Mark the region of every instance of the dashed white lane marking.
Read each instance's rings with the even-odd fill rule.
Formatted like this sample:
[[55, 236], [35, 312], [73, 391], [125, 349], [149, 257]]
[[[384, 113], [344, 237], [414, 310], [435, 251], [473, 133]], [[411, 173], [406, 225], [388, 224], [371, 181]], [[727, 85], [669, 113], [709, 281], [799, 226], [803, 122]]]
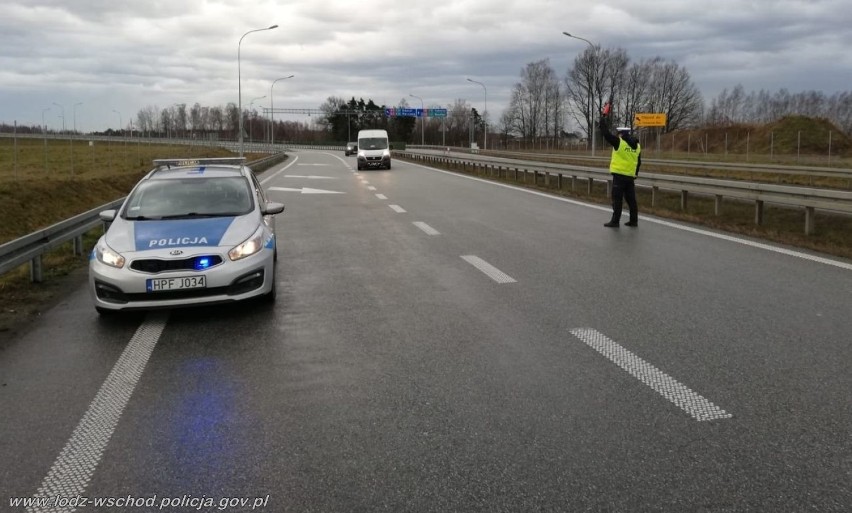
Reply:
[[479, 257], [472, 255], [464, 255], [460, 257], [481, 271], [498, 283], [503, 284], [516, 282], [516, 280], [511, 277]]
[[368, 186], [367, 189], [371, 191], [374, 191], [378, 189], [374, 186]]
[[697, 421], [702, 421], [731, 418], [732, 414], [728, 413], [711, 402], [620, 345], [594, 329], [588, 328], [579, 328], [571, 331], [572, 334], [636, 378], [685, 411]]
[[[35, 497], [75, 497], [83, 495], [120, 418], [162, 333], [168, 319], [168, 313], [156, 312], [149, 315], [136, 331], [55, 462], [36, 493]], [[65, 513], [75, 510], [53, 504], [46, 507], [37, 506], [27, 510], [33, 513]]]
[[401, 206], [397, 205], [389, 205], [389, 207], [393, 210], [398, 213], [406, 213], [406, 209], [405, 211]]
[[439, 232], [424, 222], [413, 222], [413, 224], [424, 232], [429, 235], [440, 235], [440, 232]]
[[378, 199], [383, 200], [387, 200], [388, 198], [383, 194], [377, 194], [375, 195]]

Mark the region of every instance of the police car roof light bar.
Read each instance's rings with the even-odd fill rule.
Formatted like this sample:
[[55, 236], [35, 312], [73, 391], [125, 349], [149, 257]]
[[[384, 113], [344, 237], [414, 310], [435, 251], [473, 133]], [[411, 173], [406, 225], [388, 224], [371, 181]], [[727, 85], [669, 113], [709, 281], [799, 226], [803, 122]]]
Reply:
[[246, 162], [246, 157], [223, 157], [221, 158], [188, 158], [166, 159], [154, 159], [153, 164], [158, 168], [165, 166], [168, 168], [175, 167], [207, 166], [219, 164], [222, 165], [242, 165]]

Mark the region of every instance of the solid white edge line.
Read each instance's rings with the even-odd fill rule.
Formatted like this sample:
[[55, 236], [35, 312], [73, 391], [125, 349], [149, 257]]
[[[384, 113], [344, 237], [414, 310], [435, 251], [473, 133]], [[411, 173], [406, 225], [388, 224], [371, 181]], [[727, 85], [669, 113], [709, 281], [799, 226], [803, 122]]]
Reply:
[[474, 255], [462, 255], [461, 258], [488, 276], [496, 282], [501, 284], [516, 283], [516, 280], [479, 257]]
[[[168, 320], [168, 312], [155, 312], [148, 315], [136, 331], [88, 408], [36, 493], [35, 497], [45, 498], [58, 497], [71, 498], [83, 495], [107, 445], [158, 341]], [[74, 511], [53, 503], [45, 508], [38, 506], [27, 509], [32, 513], [56, 513]]]
[[265, 185], [265, 184], [279, 175], [295, 164], [299, 159], [298, 155], [295, 155], [292, 162], [289, 163], [271, 175], [260, 180], [261, 185]]
[[[852, 270], [852, 263], [845, 262], [791, 250], [720, 233], [713, 232], [652, 217], [642, 216], [641, 222], [648, 222], [697, 234], [785, 255], [836, 267], [847, 270]], [[600, 206], [511, 185], [499, 183], [475, 177], [472, 177], [411, 162], [405, 162], [412, 165], [432, 171], [510, 189], [575, 205], [607, 212], [611, 212], [611, 208]]]
[[733, 416], [698, 394], [654, 366], [596, 330], [589, 328], [579, 328], [570, 331], [573, 335], [674, 404], [686, 412], [697, 421], [704, 421], [730, 418]]

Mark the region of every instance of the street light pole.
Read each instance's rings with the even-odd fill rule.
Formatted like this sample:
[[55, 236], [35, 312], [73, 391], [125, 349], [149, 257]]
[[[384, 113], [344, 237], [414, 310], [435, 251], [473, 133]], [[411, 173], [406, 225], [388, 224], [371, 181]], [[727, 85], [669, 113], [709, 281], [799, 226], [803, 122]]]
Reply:
[[127, 158], [126, 143], [126, 139], [124, 139], [123, 132], [123, 123], [121, 114], [118, 110], [114, 109], [113, 108], [113, 112], [117, 113], [119, 116], [119, 130], [120, 130], [122, 135], [121, 135], [124, 140], [124, 149], [125, 165], [126, 163]]
[[74, 134], [76, 134], [76, 107], [80, 105], [83, 105], [83, 102], [78, 102], [73, 105], [73, 126]]
[[483, 115], [484, 129], [484, 133], [483, 150], [487, 150], [487, 130], [488, 132], [487, 123], [487, 88], [483, 83], [467, 78], [467, 81], [480, 85], [484, 90], [484, 110]]
[[421, 101], [421, 146], [425, 146], [425, 110], [423, 100], [421, 97], [411, 94], [410, 93], [410, 97], [416, 98]]
[[44, 116], [44, 112], [51, 110], [49, 107], [43, 109], [42, 114], [42, 128], [44, 144], [44, 148], [43, 152], [44, 156], [44, 170], [47, 174], [47, 159], [46, 126]]
[[61, 105], [55, 102], [53, 102], [53, 105], [59, 106], [62, 110], [61, 111], [61, 116], [63, 120], [62, 130], [64, 133], [65, 129], [65, 122], [64, 107]]
[[273, 81], [270, 90], [270, 105], [271, 103], [270, 112], [271, 121], [270, 136], [270, 145], [274, 147], [274, 100], [273, 89], [275, 84], [279, 81], [295, 77], [291, 74], [290, 76], [279, 78]]
[[589, 93], [589, 98], [590, 102], [589, 113], [590, 124], [589, 129], [591, 131], [592, 141], [592, 150], [591, 154], [594, 158], [596, 149], [596, 130], [594, 127], [593, 111], [595, 106], [594, 103], [594, 94], [596, 87], [597, 64], [596, 62], [597, 48], [593, 43], [586, 39], [578, 36], [573, 35], [567, 32], [562, 33], [568, 37], [584, 41], [592, 48], [592, 78], [591, 89]]
[[73, 139], [76, 134], [76, 107], [83, 104], [83, 102], [79, 102], [74, 104], [72, 108], [73, 116], [73, 131], [72, 135], [70, 139], [71, 151], [71, 173], [74, 177], [74, 160], [73, 143]]
[[277, 24], [266, 28], [256, 29], [246, 32], [240, 39], [238, 43], [238, 94], [239, 138], [239, 154], [241, 158], [243, 155], [243, 116], [241, 104], [241, 75], [240, 52], [242, 39], [247, 35], [254, 32], [269, 30], [277, 28]]

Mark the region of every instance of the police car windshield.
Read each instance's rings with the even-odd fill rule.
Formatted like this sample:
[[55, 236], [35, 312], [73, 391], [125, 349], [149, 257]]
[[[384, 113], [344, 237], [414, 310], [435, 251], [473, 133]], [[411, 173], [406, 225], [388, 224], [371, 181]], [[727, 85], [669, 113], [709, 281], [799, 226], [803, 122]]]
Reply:
[[190, 179], [152, 179], [141, 183], [129, 198], [124, 216], [129, 220], [142, 220], [193, 217], [233, 216], [247, 214], [253, 209], [249, 184], [243, 177], [194, 177]]

